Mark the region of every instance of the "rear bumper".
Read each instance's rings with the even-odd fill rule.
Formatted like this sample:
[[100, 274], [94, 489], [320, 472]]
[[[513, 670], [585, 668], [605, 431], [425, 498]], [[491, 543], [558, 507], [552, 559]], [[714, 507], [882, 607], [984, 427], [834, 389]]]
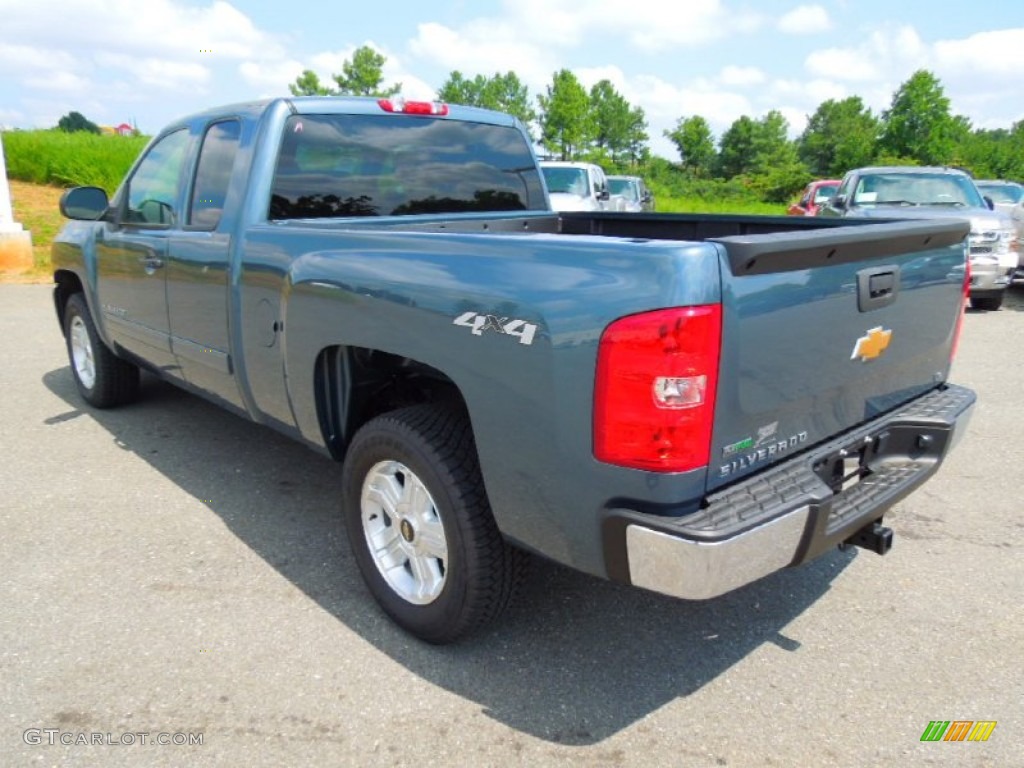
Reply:
[[[846, 540], [869, 523], [879, 520], [889, 508], [925, 482], [964, 433], [975, 403], [975, 393], [962, 387], [950, 386], [929, 392], [898, 409], [708, 497], [705, 509], [681, 518], [671, 518], [625, 509], [612, 509], [604, 524], [605, 548], [611, 577], [657, 592], [688, 599], [704, 599], [721, 595], [780, 569], [806, 562]], [[859, 456], [864, 475], [857, 483], [836, 492], [822, 477], [843, 456]]]

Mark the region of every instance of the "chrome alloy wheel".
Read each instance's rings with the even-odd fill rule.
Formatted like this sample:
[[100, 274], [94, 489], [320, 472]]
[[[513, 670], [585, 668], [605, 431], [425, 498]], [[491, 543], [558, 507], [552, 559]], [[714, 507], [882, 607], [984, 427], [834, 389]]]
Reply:
[[96, 370], [92, 345], [86, 325], [81, 316], [76, 315], [72, 318], [70, 326], [70, 341], [72, 358], [76, 374], [83, 387], [90, 390], [94, 387], [96, 380]]
[[447, 542], [442, 521], [430, 492], [416, 474], [398, 461], [383, 461], [374, 465], [365, 476], [360, 500], [362, 525], [371, 556], [377, 568], [391, 589], [406, 601], [419, 605], [426, 605], [438, 598], [445, 584], [448, 554]]

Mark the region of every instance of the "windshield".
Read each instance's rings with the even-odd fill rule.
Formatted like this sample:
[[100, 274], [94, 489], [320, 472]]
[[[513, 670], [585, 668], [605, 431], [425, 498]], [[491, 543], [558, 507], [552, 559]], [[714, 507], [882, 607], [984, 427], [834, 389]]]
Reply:
[[542, 171], [550, 193], [564, 193], [577, 195], [583, 197], [588, 195], [587, 171], [581, 168], [542, 166]]
[[637, 183], [630, 179], [621, 179], [609, 178], [608, 182], [610, 194], [621, 196], [628, 201], [637, 202], [640, 198]]
[[853, 201], [855, 205], [986, 207], [972, 180], [968, 176], [952, 173], [909, 173], [891, 172], [865, 175], [859, 179]]
[[831, 185], [826, 185], [818, 186], [815, 192], [814, 201], [818, 203], [830, 200], [835, 194], [838, 188], [838, 184]]
[[1006, 203], [1015, 204], [1019, 203], [1024, 195], [1024, 187], [1013, 184], [998, 184], [978, 183], [977, 185], [982, 194], [989, 196], [996, 203]]

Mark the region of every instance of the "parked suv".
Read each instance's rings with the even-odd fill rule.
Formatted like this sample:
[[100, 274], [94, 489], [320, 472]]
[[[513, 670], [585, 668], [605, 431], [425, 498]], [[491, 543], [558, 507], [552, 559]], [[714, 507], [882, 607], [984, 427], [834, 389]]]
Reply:
[[839, 189], [818, 215], [886, 219], [929, 218], [957, 218], [969, 220], [971, 225], [969, 237], [971, 273], [970, 298], [972, 308], [998, 310], [1017, 266], [1016, 231], [1008, 216], [991, 208], [970, 176], [962, 171], [945, 167], [899, 167], [871, 167], [853, 170], [845, 174]]
[[614, 175], [607, 177], [610, 191], [613, 198], [621, 198], [621, 210], [629, 212], [654, 212], [654, 202], [653, 195], [641, 177], [637, 176]]
[[620, 210], [621, 200], [612, 200], [605, 171], [599, 166], [591, 163], [560, 161], [540, 161], [540, 166], [548, 189], [551, 206], [554, 211], [589, 211]]

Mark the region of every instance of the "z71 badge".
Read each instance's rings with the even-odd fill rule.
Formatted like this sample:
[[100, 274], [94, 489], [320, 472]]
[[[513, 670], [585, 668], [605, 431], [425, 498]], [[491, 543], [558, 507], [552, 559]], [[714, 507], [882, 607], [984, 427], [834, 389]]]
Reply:
[[453, 320], [453, 325], [470, 328], [473, 334], [478, 336], [482, 335], [484, 331], [491, 330], [501, 334], [516, 337], [522, 345], [532, 345], [538, 325], [518, 319], [481, 314], [473, 312], [465, 312]]

